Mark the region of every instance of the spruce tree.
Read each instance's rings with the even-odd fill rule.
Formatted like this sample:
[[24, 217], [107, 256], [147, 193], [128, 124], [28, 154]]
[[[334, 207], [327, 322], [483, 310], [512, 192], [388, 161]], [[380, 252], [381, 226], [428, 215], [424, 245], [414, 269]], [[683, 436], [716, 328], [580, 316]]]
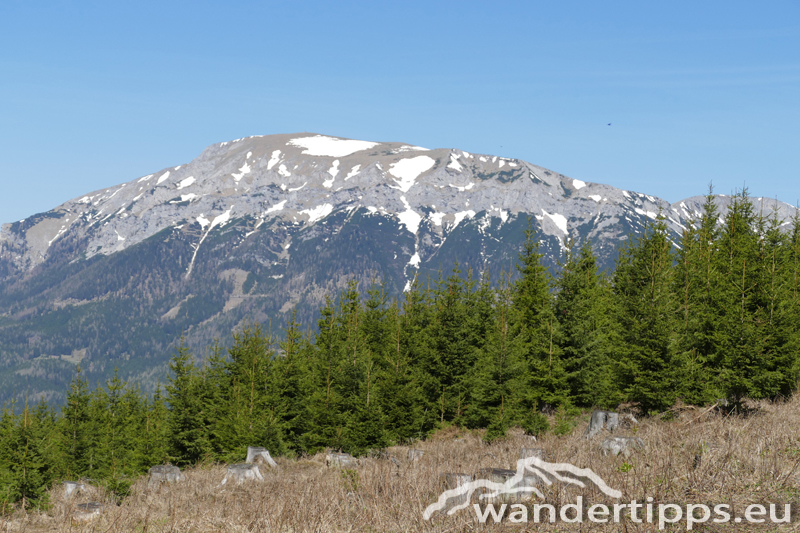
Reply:
[[525, 425], [530, 431], [541, 431], [543, 427], [540, 411], [545, 408], [552, 409], [570, 405], [569, 394], [569, 386], [561, 355], [559, 343], [559, 325], [554, 313], [552, 289], [554, 281], [541, 261], [543, 255], [539, 250], [539, 242], [530, 220], [525, 233], [525, 239], [517, 267], [520, 276], [515, 285], [513, 299], [516, 321], [514, 325], [514, 335], [520, 335], [525, 355], [527, 388], [527, 394], [523, 401]]
[[683, 232], [677, 256], [674, 289], [679, 308], [676, 324], [677, 341], [676, 348], [683, 361], [684, 370], [680, 393], [685, 402], [692, 404], [706, 404], [719, 397], [717, 361], [720, 353], [721, 276], [718, 269], [719, 239], [718, 214], [713, 190], [710, 186], [699, 221], [692, 220]]
[[613, 298], [610, 285], [607, 280], [600, 276], [589, 241], [576, 251], [574, 242], [570, 240], [567, 245], [566, 256], [556, 283], [555, 311], [561, 333], [560, 344], [572, 400], [576, 405], [608, 409], [617, 405], [622, 400], [614, 379], [612, 363], [619, 340], [619, 334], [612, 310]]
[[628, 400], [638, 403], [643, 413], [660, 412], [674, 404], [678, 394], [680, 378], [683, 374], [682, 361], [677, 355], [673, 334], [678, 306], [673, 290], [673, 245], [668, 236], [663, 217], [659, 216], [658, 220], [647, 225], [642, 236], [621, 250], [614, 275], [614, 288], [622, 341], [617, 371]]
[[199, 461], [204, 454], [203, 439], [204, 426], [202, 398], [198, 390], [198, 377], [192, 354], [181, 338], [175, 354], [169, 364], [169, 383], [166, 388], [169, 405], [168, 423], [171, 453], [176, 464], [181, 465], [193, 464]]
[[522, 408], [522, 402], [526, 396], [527, 385], [524, 347], [521, 336], [515, 336], [513, 329], [515, 308], [512, 302], [512, 289], [503, 275], [496, 293], [496, 300], [487, 330], [486, 342], [480, 349], [475, 366], [471, 370], [469, 378], [470, 392], [470, 401], [466, 416], [467, 427], [488, 429], [484, 439], [491, 441], [504, 436], [507, 430], [515, 423], [524, 423]]

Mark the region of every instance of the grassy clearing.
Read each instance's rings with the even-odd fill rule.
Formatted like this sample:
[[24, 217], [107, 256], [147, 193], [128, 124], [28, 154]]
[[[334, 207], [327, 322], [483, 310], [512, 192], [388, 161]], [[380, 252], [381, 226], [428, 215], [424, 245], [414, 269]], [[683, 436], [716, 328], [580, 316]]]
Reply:
[[[608, 485], [623, 492], [620, 501], [609, 499], [597, 490], [557, 484], [545, 490], [546, 502], [558, 505], [573, 502], [579, 493], [587, 504], [644, 501], [650, 496], [657, 503], [731, 505], [734, 516], [751, 503], [793, 503], [793, 515], [800, 511], [800, 398], [782, 404], [757, 402], [748, 416], [731, 416], [692, 409], [681, 410], [672, 421], [645, 419], [638, 427], [618, 434], [635, 434], [644, 440], [648, 450], [627, 457], [604, 457], [596, 450], [603, 436], [588, 441], [582, 437], [589, 417], [585, 416], [570, 435], [547, 435], [535, 443], [520, 432], [487, 446], [478, 434], [450, 428], [413, 447], [426, 451], [424, 457], [413, 463], [405, 459], [407, 448], [395, 447], [390, 450], [400, 464], [384, 459], [362, 459], [357, 469], [343, 470], [325, 467], [323, 454], [295, 460], [277, 458], [279, 469], [261, 468], [265, 481], [218, 488], [225, 475], [225, 466], [207, 465], [185, 470], [185, 483], [149, 489], [144, 478], [133, 485], [131, 495], [119, 505], [95, 488], [65, 504], [60, 485], [51, 492], [52, 507], [47, 512], [19, 513], [6, 518], [0, 531], [17, 531], [246, 532], [339, 532], [350, 531], [377, 532], [427, 531], [432, 532], [481, 531], [657, 531], [654, 524], [581, 524], [480, 524], [470, 508], [452, 516], [436, 515], [429, 522], [422, 519], [423, 510], [439, 496], [439, 474], [447, 472], [474, 473], [485, 467], [514, 468], [522, 447], [544, 447], [550, 462], [567, 463], [594, 470]], [[717, 524], [696, 524], [696, 531], [795, 531], [800, 523], [785, 525]], [[86, 523], [73, 523], [74, 504], [98, 500], [105, 504], [104, 514]], [[684, 530], [684, 524], [671, 530]]]

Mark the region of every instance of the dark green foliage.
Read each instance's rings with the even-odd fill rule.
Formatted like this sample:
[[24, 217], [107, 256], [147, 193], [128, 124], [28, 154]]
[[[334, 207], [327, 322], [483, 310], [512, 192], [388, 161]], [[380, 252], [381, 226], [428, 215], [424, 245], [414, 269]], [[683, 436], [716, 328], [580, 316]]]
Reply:
[[560, 326], [554, 312], [553, 280], [541, 261], [543, 256], [539, 251], [539, 242], [536, 238], [532, 227], [529, 223], [518, 269], [520, 276], [516, 283], [513, 299], [517, 321], [514, 325], [515, 335], [519, 335], [523, 348], [526, 365], [527, 388], [523, 402], [526, 417], [534, 420], [540, 409], [553, 409], [570, 403], [568, 379], [561, 356], [560, 335]]
[[[675, 243], [659, 218], [621, 249], [613, 276], [602, 275], [589, 243], [579, 246], [568, 240], [557, 277], [552, 277], [539, 246], [562, 246], [552, 238], [539, 241], [530, 220], [524, 242], [513, 242], [520, 253], [514, 279], [498, 265], [489, 266], [478, 275], [456, 264], [449, 276], [410, 282], [400, 299], [392, 296], [389, 283], [354, 279], [321, 307], [315, 330], [300, 332], [309, 309], [294, 310], [283, 319], [281, 341], [255, 324], [235, 328], [231, 338], [213, 342], [198, 360], [184, 341], [153, 356], [153, 362], [172, 357], [165, 371], [166, 387], [155, 386], [147, 393], [124, 382], [127, 357], [115, 360], [123, 369], [97, 386], [80, 366], [62, 393], [66, 399], [59, 414], [42, 404], [15, 412], [13, 403], [0, 418], [0, 512], [47, 505], [46, 491], [60, 480], [91, 478], [123, 497], [135, 479], [156, 464], [192, 465], [205, 461], [241, 462], [248, 446], [265, 446], [274, 456], [306, 454], [334, 448], [359, 455], [424, 438], [438, 427], [461, 426], [484, 429], [487, 442], [501, 438], [515, 425], [532, 434], [573, 432], [580, 407], [614, 408], [622, 402], [635, 403], [644, 414], [664, 412], [678, 400], [702, 406], [726, 395], [736, 403], [748, 398], [779, 398], [794, 393], [800, 364], [800, 216], [786, 224], [774, 215], [758, 214], [744, 191], [736, 195], [723, 222], [710, 192], [702, 214]], [[176, 323], [167, 326], [156, 318], [136, 323], [137, 332], [122, 331], [126, 311], [116, 302], [99, 299], [73, 312], [45, 311], [35, 318], [43, 333], [93, 322], [100, 313], [111, 315], [95, 333], [110, 353], [124, 344], [108, 331], [116, 323], [122, 335], [153, 335], [155, 348], [179, 331], [164, 331], [217, 313], [231, 287], [218, 288], [182, 293]], [[132, 283], [122, 262], [119, 274], [80, 279], [70, 295], [90, 299]], [[243, 292], [261, 296], [274, 278], [254, 260], [239, 265], [248, 272]], [[160, 316], [176, 305], [156, 279], [137, 279], [149, 285]], [[358, 212], [366, 227], [349, 226], [335, 237], [347, 248], [375, 221]], [[297, 244], [302, 257], [312, 257], [319, 235]], [[268, 234], [255, 235], [266, 248], [282, 248]], [[320, 285], [333, 270], [324, 264], [313, 274]], [[59, 371], [44, 357], [35, 366], [42, 373]], [[224, 232], [205, 243], [210, 248], [227, 243]], [[388, 251], [380, 246], [369, 253], [383, 261]], [[192, 276], [216, 275], [199, 265]], [[477, 239], [474, 228], [467, 224], [459, 230]], [[55, 269], [65, 274], [72, 266], [62, 263]], [[180, 277], [184, 270], [169, 268], [170, 275]], [[178, 238], [174, 252], [186, 251]], [[455, 255], [457, 246], [439, 251]]]
[[662, 411], [674, 404], [679, 390], [679, 380], [683, 373], [681, 359], [677, 356], [673, 333], [678, 309], [673, 287], [673, 246], [668, 237], [662, 219], [646, 227], [643, 235], [621, 251], [614, 275], [614, 290], [617, 300], [617, 311], [622, 341], [619, 354], [618, 375], [624, 392], [631, 401], [638, 403], [644, 412]]
[[587, 242], [578, 251], [571, 241], [567, 248], [566, 258], [556, 284], [557, 288], [555, 310], [561, 332], [560, 341], [572, 399], [575, 404], [585, 407], [613, 408], [622, 400], [615, 383], [612, 364], [621, 339], [613, 313], [614, 302], [610, 284], [605, 278], [599, 275], [595, 259], [591, 252], [591, 245]]

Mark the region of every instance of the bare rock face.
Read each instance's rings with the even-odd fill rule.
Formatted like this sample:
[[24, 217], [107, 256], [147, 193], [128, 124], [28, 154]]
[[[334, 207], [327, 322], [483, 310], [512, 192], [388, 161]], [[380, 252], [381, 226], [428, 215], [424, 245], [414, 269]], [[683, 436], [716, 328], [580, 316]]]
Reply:
[[600, 446], [600, 450], [603, 455], [609, 455], [616, 456], [620, 454], [627, 458], [635, 451], [645, 449], [645, 445], [642, 439], [637, 437], [611, 437], [604, 439]]
[[255, 464], [263, 464], [273, 468], [278, 467], [278, 464], [274, 461], [269, 452], [269, 451], [262, 447], [248, 447], [247, 457], [245, 462]]
[[258, 465], [247, 463], [230, 465], [229, 464], [226, 475], [219, 487], [223, 486], [230, 481], [231, 482], [236, 485], [249, 481], [263, 481], [264, 479], [259, 469]]

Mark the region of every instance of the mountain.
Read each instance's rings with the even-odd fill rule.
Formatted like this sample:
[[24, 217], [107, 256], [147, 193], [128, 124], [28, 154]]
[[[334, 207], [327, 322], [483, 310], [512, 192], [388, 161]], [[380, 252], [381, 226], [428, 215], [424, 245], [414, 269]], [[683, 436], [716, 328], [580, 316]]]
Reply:
[[[463, 272], [490, 273], [496, 280], [501, 270], [512, 270], [530, 220], [538, 232], [548, 264], [555, 267], [570, 236], [580, 242], [591, 239], [601, 267], [612, 268], [618, 245], [662, 212], [675, 239], [693, 216], [699, 215], [704, 198], [697, 196], [672, 205], [656, 197], [571, 178], [520, 160], [449, 149], [428, 149], [402, 143], [379, 143], [304, 133], [243, 138], [209, 146], [195, 160], [86, 195], [0, 229], [0, 400], [23, 399], [26, 393], [60, 402], [78, 361], [92, 381], [106, 379], [114, 370], [152, 390], [165, 374], [165, 367], [181, 334], [198, 351], [216, 339], [226, 342], [232, 330], [246, 321], [263, 323], [278, 331], [294, 308], [299, 322], [311, 327], [326, 296], [333, 296], [353, 278], [364, 291], [373, 281], [384, 282], [389, 296], [398, 296], [414, 280], [449, 272], [457, 260]], [[762, 208], [788, 221], [795, 208], [764, 199]], [[718, 203], [724, 216], [728, 198], [720, 195]]]

